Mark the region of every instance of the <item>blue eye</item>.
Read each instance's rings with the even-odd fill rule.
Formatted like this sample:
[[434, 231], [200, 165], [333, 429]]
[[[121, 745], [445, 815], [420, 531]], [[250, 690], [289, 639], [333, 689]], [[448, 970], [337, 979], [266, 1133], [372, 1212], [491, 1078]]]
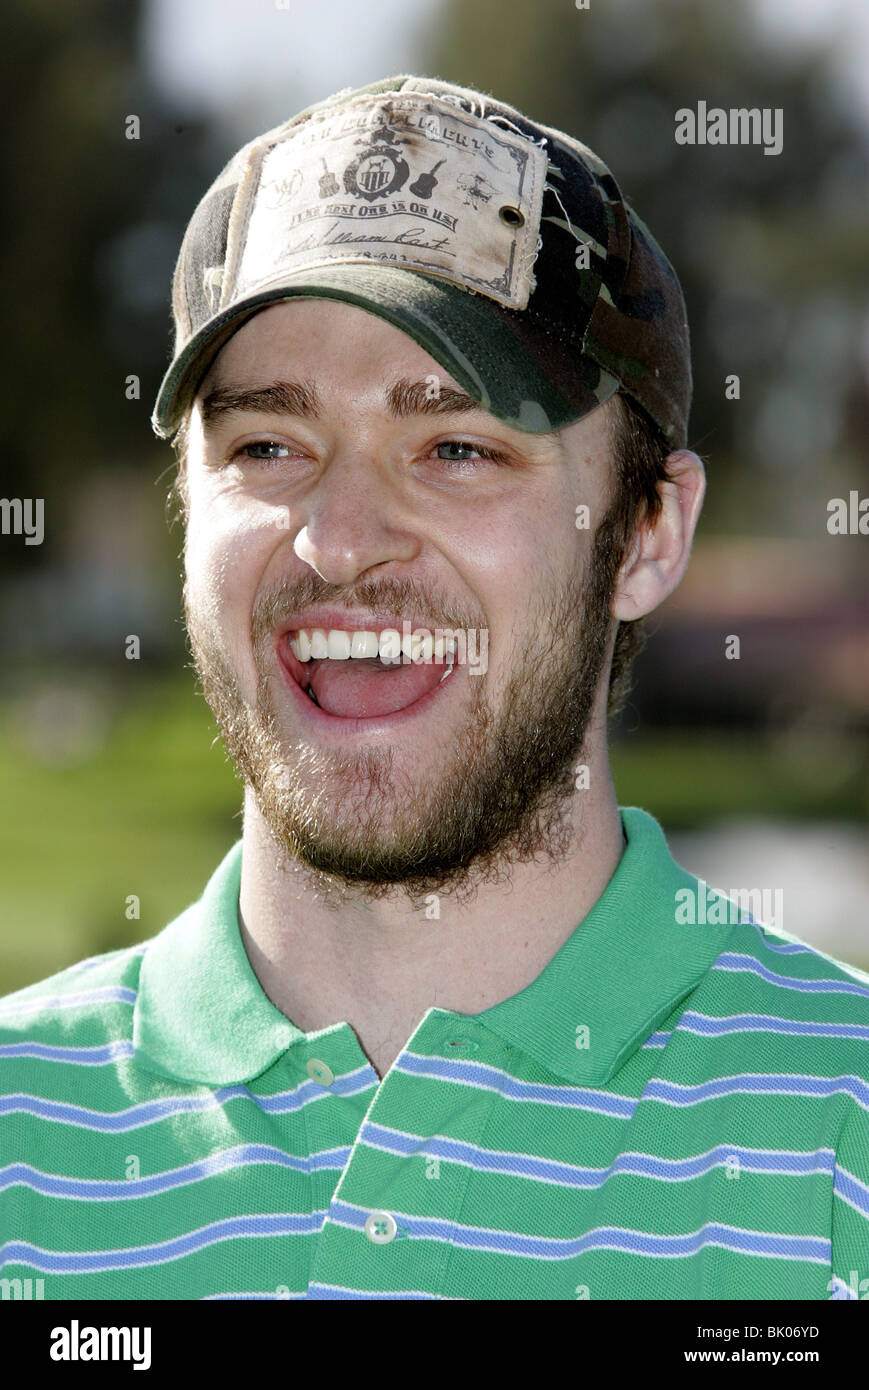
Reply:
[[[476, 462], [483, 459], [501, 463], [505, 462], [505, 456], [497, 450], [459, 439], [442, 441], [433, 448], [441, 461], [459, 467]], [[292, 447], [280, 441], [261, 439], [252, 441], [240, 447], [233, 455], [233, 460], [246, 460], [266, 466], [273, 463], [282, 462], [292, 456]], [[442, 450], [453, 451], [448, 455], [440, 454]]]
[[[498, 461], [503, 461], [503, 455], [494, 450], [459, 439], [445, 441], [433, 447], [438, 451], [444, 449], [457, 449], [475, 453], [482, 458]], [[442, 459], [446, 462], [461, 463], [474, 461], [466, 457], [462, 458], [451, 457]]]
[[273, 454], [266, 454], [260, 455], [254, 451], [261, 450], [286, 450], [288, 446], [277, 441], [265, 440], [258, 440], [246, 445], [238, 451], [238, 455], [245, 455], [257, 461], [264, 462], [276, 460], [277, 456]]

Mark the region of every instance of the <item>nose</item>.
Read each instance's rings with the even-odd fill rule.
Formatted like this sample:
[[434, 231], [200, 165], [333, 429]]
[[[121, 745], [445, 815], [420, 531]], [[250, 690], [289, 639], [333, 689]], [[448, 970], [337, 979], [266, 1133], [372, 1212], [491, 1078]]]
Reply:
[[297, 513], [305, 520], [294, 541], [294, 552], [325, 581], [335, 585], [350, 585], [370, 569], [393, 561], [410, 562], [418, 555], [421, 542], [409, 525], [397, 484], [388, 478], [370, 455], [355, 448], [333, 457], [313, 488], [300, 504]]

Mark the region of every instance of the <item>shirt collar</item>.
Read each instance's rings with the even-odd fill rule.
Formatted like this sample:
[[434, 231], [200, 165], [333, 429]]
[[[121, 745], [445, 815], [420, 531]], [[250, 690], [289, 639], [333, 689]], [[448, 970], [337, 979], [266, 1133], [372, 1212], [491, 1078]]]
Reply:
[[239, 839], [217, 867], [200, 898], [160, 933], [149, 945], [143, 956], [133, 1022], [133, 1041], [137, 1061], [150, 1070], [182, 1080], [224, 1085], [246, 1082], [268, 1068], [302, 1033], [269, 1001], [252, 969], [241, 937], [238, 910], [243, 843]]
[[[676, 911], [679, 889], [697, 889], [697, 879], [672, 860], [662, 829], [651, 815], [637, 808], [621, 808], [626, 845], [617, 868], [597, 902], [542, 971], [524, 990], [473, 1017], [477, 1022], [570, 1083], [603, 1086], [698, 983], [727, 942], [733, 927], [679, 924]], [[241, 937], [238, 913], [242, 844], [238, 840], [215, 871], [200, 898], [154, 939], [144, 954], [135, 1009], [133, 1038], [137, 1061], [150, 1070], [178, 1079], [221, 1085], [243, 1083], [260, 1074], [304, 1034], [268, 1000], [251, 966]]]
[[508, 1042], [529, 1054], [552, 1072], [577, 1085], [605, 1085], [657, 1027], [697, 985], [732, 936], [733, 926], [681, 924], [677, 919], [678, 891], [697, 892], [698, 879], [674, 862], [659, 823], [639, 808], [621, 808], [622, 825], [627, 843], [616, 870], [597, 902], [540, 974], [524, 990], [476, 1016], [479, 1022]]

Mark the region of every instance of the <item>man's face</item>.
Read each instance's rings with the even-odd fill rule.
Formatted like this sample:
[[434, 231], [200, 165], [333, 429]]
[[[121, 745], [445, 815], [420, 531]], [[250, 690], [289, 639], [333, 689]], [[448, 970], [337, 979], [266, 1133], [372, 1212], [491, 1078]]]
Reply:
[[[603, 534], [593, 543], [613, 491], [607, 405], [552, 438], [512, 430], [480, 407], [457, 409], [448, 394], [462, 390], [435, 360], [394, 326], [354, 306], [324, 299], [278, 303], [250, 319], [223, 347], [200, 388], [190, 419], [185, 609], [196, 667], [227, 747], [280, 849], [321, 877], [373, 900], [400, 883], [411, 897], [502, 878], [513, 862], [568, 853], [575, 770], [590, 720], [603, 724], [612, 585], [620, 560]], [[467, 633], [468, 661], [448, 664], [384, 665], [378, 657], [300, 661], [297, 630], [401, 631], [404, 620], [436, 637], [438, 629]], [[277, 413], [233, 394], [280, 383]], [[577, 528], [577, 507], [590, 507], [591, 530]], [[421, 383], [415, 393], [395, 386], [399, 381]], [[304, 692], [309, 681], [319, 705]]]

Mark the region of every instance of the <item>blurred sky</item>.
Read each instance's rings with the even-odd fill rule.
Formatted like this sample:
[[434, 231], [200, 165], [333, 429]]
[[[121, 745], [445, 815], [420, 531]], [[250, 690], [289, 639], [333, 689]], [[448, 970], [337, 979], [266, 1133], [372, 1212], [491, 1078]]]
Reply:
[[278, 8], [274, 0], [150, 0], [144, 16], [143, 51], [155, 84], [181, 108], [212, 113], [219, 124], [258, 119], [275, 122], [346, 86], [357, 86], [403, 70], [413, 71], [427, 49], [425, 35], [442, 10], [441, 0], [323, 0], [289, 0], [289, 8]]
[[[211, 113], [219, 125], [272, 124], [345, 86], [356, 86], [402, 71], [426, 70], [427, 36], [437, 24], [442, 0], [296, 0], [280, 9], [274, 0], [151, 0], [145, 12], [143, 39], [145, 57], [156, 85], [180, 108]], [[842, 42], [839, 99], [852, 108], [859, 107], [869, 125], [869, 0], [753, 0], [759, 39], [779, 51], [812, 49], [834, 35]], [[647, 8], [651, 0], [591, 0], [629, 13]]]

